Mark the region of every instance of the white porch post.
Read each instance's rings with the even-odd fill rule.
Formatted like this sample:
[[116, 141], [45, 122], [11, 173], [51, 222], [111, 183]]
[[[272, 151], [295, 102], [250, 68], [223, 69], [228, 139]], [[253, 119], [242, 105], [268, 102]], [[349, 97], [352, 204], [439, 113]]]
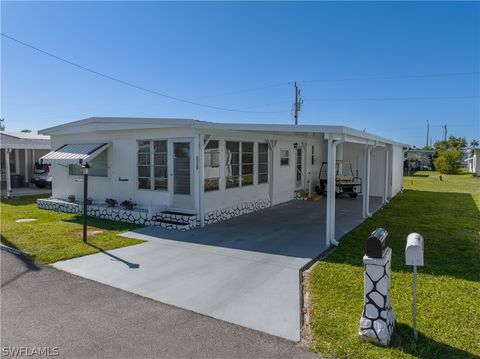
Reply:
[[266, 140], [267, 143], [270, 151], [271, 157], [269, 163], [269, 189], [270, 206], [271, 208], [274, 204], [274, 174], [275, 158], [274, 154], [275, 152], [275, 148], [277, 141], [275, 140]]
[[5, 154], [5, 164], [6, 168], [5, 169], [7, 192], [7, 197], [11, 197], [10, 196], [12, 190], [11, 187], [10, 168], [10, 153], [11, 149], [7, 148], [6, 148], [4, 152]]
[[205, 218], [204, 183], [204, 159], [205, 135], [201, 134], [199, 136], [199, 152], [198, 156], [199, 160], [198, 162], [199, 170], [199, 205], [200, 223], [201, 227], [205, 227]]
[[364, 155], [364, 177], [362, 182], [363, 184], [363, 218], [366, 218], [370, 216], [369, 209], [369, 201], [370, 179], [370, 161], [371, 147], [367, 144], [366, 146], [365, 144]]
[[388, 203], [388, 198], [389, 178], [389, 154], [390, 152], [388, 147], [386, 147], [385, 152], [385, 176], [384, 191], [382, 200], [383, 204]]
[[326, 243], [327, 249], [331, 244], [338, 245], [338, 243], [335, 239], [335, 196], [336, 154], [336, 143], [332, 138], [328, 138], [328, 151], [327, 156], [328, 160], [327, 167], [327, 208], [326, 239]]
[[28, 150], [26, 149], [24, 149], [24, 156], [25, 166], [24, 164], [25, 171], [25, 175], [24, 180], [28, 187], [29, 180], [28, 175]]

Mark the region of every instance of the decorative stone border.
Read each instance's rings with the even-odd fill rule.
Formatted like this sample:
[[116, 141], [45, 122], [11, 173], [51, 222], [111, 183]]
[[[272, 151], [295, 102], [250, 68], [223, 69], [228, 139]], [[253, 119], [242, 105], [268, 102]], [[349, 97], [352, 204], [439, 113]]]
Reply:
[[240, 203], [233, 206], [220, 209], [205, 213], [205, 224], [210, 224], [218, 222], [242, 215], [247, 214], [263, 209], [270, 207], [270, 200], [268, 199], [259, 200], [250, 202]]
[[[197, 215], [193, 214], [187, 214], [164, 212], [149, 214], [146, 209], [137, 208], [132, 210], [128, 210], [120, 207], [108, 207], [104, 205], [100, 205], [92, 204], [87, 207], [87, 213], [89, 216], [116, 221], [148, 226], [157, 226], [170, 229], [183, 230], [189, 230], [198, 226], [199, 222]], [[209, 212], [205, 214], [205, 224], [211, 224], [242, 215], [251, 213], [271, 206], [269, 198], [255, 201], [237, 204], [233, 206]], [[67, 201], [58, 199], [37, 199], [38, 208], [60, 212], [77, 214], [79, 215], [83, 214], [83, 204], [77, 203], [71, 203]]]
[[[176, 218], [168, 217], [167, 222], [162, 221], [164, 215], [172, 215], [163, 213], [149, 214], [147, 210], [141, 208], [130, 210], [119, 207], [110, 207], [92, 204], [87, 207], [87, 213], [89, 216], [116, 221], [148, 226], [157, 226], [170, 229], [184, 230], [188, 230], [197, 226], [198, 221], [196, 215], [178, 215], [182, 218]], [[38, 199], [37, 204], [38, 208], [60, 212], [79, 214], [83, 214], [83, 205], [76, 203], [72, 203], [57, 199]]]

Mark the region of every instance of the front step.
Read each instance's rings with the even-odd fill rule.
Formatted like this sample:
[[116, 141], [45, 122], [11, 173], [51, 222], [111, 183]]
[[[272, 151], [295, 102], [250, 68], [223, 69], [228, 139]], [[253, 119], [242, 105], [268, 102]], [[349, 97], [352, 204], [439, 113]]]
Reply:
[[165, 228], [181, 230], [189, 230], [196, 227], [198, 222], [196, 214], [178, 212], [174, 211], [165, 211], [157, 214], [150, 219], [155, 222], [155, 225]]

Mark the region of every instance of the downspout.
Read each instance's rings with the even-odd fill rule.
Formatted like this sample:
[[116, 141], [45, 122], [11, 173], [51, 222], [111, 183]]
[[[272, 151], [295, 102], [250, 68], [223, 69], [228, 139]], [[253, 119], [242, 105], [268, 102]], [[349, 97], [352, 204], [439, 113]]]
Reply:
[[331, 245], [338, 246], [339, 242], [335, 240], [335, 193], [336, 161], [336, 149], [339, 144], [346, 142], [345, 137], [340, 140], [333, 140], [330, 136], [328, 139], [327, 183], [327, 212], [326, 235], [326, 245], [328, 249]]

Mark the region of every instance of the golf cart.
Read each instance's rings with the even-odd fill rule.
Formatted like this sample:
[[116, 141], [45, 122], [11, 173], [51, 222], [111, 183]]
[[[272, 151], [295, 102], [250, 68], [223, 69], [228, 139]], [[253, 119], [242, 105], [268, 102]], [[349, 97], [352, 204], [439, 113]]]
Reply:
[[[358, 194], [362, 192], [362, 181], [360, 177], [358, 177], [358, 170], [355, 176], [354, 174], [351, 161], [337, 160], [336, 162], [335, 193], [336, 199], [342, 195], [347, 195], [351, 198], [356, 198]], [[315, 189], [318, 194], [322, 194], [327, 192], [327, 162], [322, 162], [322, 163], [319, 175], [319, 185]]]

